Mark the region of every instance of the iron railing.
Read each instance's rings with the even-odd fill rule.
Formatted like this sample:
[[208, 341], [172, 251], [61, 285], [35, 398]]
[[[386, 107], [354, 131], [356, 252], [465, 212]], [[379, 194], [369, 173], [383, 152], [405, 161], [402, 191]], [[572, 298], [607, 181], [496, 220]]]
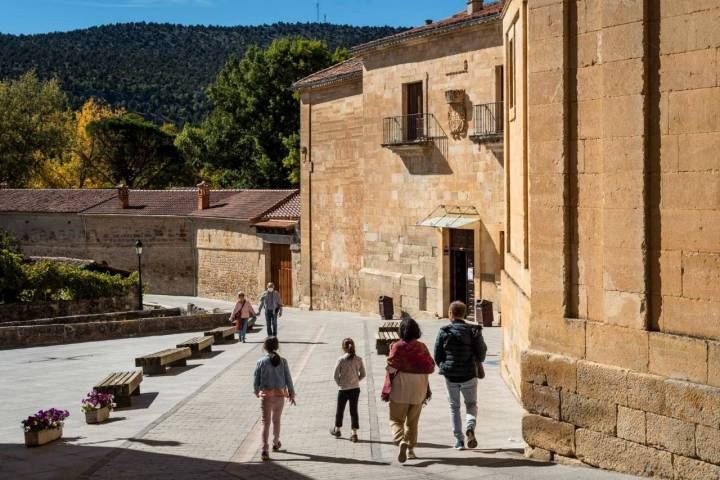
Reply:
[[475, 140], [502, 138], [504, 130], [503, 102], [474, 105], [473, 126], [474, 126], [471, 137]]
[[414, 114], [408, 115], [384, 118], [383, 123], [383, 146], [393, 146], [419, 144], [424, 144], [430, 142], [437, 137], [442, 136], [439, 127], [432, 114]]

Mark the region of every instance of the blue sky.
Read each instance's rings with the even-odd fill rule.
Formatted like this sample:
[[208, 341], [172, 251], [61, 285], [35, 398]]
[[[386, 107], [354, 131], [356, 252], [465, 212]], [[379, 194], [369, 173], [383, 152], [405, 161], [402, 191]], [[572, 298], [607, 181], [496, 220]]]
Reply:
[[[179, 23], [184, 24], [251, 25], [281, 21], [290, 22], [314, 21], [316, 17], [316, 0], [0, 0], [0, 33], [27, 34], [69, 30], [110, 23], [138, 21]], [[438, 19], [447, 17], [463, 9], [466, 0], [320, 0], [321, 19], [327, 14], [327, 22], [360, 25], [379, 25], [414, 26], [422, 24], [425, 19]]]

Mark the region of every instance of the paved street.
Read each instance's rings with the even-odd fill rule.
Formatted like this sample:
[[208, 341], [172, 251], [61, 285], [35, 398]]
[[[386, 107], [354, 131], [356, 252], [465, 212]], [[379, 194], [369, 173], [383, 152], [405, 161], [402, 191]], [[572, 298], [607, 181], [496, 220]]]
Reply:
[[[370, 478], [382, 476], [385, 480], [419, 478], [448, 479], [613, 479], [630, 477], [591, 469], [546, 464], [523, 459], [520, 421], [522, 411], [498, 375], [499, 328], [484, 330], [490, 348], [486, 379], [480, 383], [479, 449], [459, 452], [450, 448], [452, 439], [442, 377], [432, 374], [433, 401], [422, 412], [417, 460], [401, 465], [395, 461], [396, 447], [391, 443], [387, 423], [387, 405], [379, 400], [385, 358], [374, 353], [374, 331], [377, 319], [344, 313], [310, 312], [288, 309], [278, 324], [282, 355], [289, 360], [298, 392], [298, 407], [286, 406], [283, 418], [283, 450], [266, 463], [259, 461], [259, 406], [251, 387], [251, 373], [261, 352], [262, 330], [251, 333], [249, 343], [218, 346], [212, 357], [189, 361], [188, 367], [171, 370], [164, 376], [145, 377], [139, 401], [131, 408], [113, 412], [111, 422], [97, 426], [85, 425], [79, 405], [83, 393], [105, 374], [114, 370], [132, 368], [133, 357], [171, 346], [192, 334], [161, 336], [15, 350], [0, 351], [0, 374], [3, 381], [3, 408], [0, 412], [0, 478], [64, 479], [69, 478], [150, 478], [299, 479]], [[342, 338], [352, 336], [368, 367], [368, 380], [361, 385], [361, 440], [357, 445], [348, 440], [349, 428], [345, 428], [341, 439], [332, 438], [328, 432], [333, 422], [336, 392], [332, 372]], [[36, 449], [24, 448], [19, 420], [40, 408], [64, 407], [73, 413], [65, 428], [64, 441]], [[424, 341], [430, 346], [441, 321], [422, 322]]]

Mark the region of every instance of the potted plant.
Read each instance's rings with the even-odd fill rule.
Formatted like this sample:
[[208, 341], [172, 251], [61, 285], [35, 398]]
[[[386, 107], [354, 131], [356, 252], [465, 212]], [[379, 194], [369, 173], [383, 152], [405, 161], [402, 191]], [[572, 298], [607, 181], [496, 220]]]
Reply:
[[68, 411], [52, 408], [48, 410], [42, 410], [22, 421], [25, 437], [25, 443], [27, 447], [33, 447], [43, 445], [58, 439], [62, 437], [62, 430], [65, 419], [70, 415]]
[[85, 414], [87, 424], [92, 424], [101, 423], [107, 420], [114, 405], [113, 400], [114, 398], [112, 394], [108, 393], [104, 393], [94, 389], [82, 400], [82, 409]]

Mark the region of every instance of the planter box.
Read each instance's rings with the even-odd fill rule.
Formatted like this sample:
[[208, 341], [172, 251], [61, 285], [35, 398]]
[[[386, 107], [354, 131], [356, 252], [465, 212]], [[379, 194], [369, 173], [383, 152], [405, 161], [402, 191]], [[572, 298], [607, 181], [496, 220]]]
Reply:
[[105, 421], [109, 418], [110, 412], [110, 407], [104, 407], [98, 410], [90, 412], [85, 412], [86, 422], [88, 424], [94, 424], [101, 423]]
[[27, 447], [35, 447], [43, 445], [49, 443], [58, 439], [62, 437], [62, 427], [59, 428], [42, 430], [38, 431], [30, 432], [25, 432], [25, 443]]

